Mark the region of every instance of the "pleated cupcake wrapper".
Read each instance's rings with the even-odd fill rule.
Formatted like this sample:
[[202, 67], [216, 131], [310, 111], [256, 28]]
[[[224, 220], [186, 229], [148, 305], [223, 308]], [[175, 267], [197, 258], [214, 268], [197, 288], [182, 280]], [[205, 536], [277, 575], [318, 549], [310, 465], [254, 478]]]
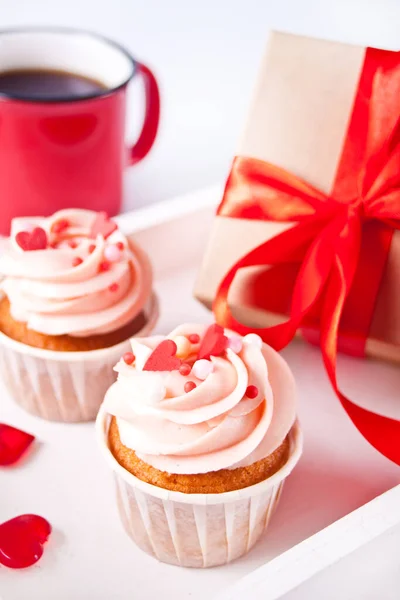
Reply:
[[[81, 352], [61, 352], [39, 349], [18, 342], [0, 333], [0, 374], [10, 395], [17, 404], [30, 413], [48, 420], [66, 422], [77, 422], [94, 420], [108, 388], [115, 380], [113, 368], [123, 354], [131, 349], [129, 339], [110, 348]], [[144, 310], [147, 317], [147, 324], [135, 335], [148, 336], [154, 327], [158, 318], [158, 300], [154, 293]]]
[[116, 483], [117, 503], [122, 522], [127, 533], [142, 550], [163, 562], [186, 567], [209, 567], [226, 564], [240, 557], [251, 549], [265, 530], [279, 501], [284, 482], [298, 461], [302, 451], [302, 434], [297, 421], [290, 432], [290, 455], [286, 464], [274, 475], [262, 482], [244, 489], [220, 494], [185, 494], [162, 489], [142, 481], [127, 471], [116, 461], [108, 447], [108, 437], [109, 417], [101, 407], [98, 415], [96, 425], [98, 440], [105, 456], [113, 471]]

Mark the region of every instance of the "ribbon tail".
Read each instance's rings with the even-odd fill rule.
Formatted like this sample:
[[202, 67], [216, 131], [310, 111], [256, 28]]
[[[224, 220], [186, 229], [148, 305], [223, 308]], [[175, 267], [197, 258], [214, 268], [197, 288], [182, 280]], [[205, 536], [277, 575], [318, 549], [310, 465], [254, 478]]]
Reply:
[[337, 344], [340, 319], [347, 294], [348, 287], [342, 266], [337, 259], [328, 284], [321, 320], [321, 347], [324, 363], [329, 377], [333, 387], [343, 407], [354, 424], [367, 441], [381, 453], [400, 466], [400, 421], [374, 413], [355, 404], [350, 400], [339, 390], [336, 373], [337, 351]]

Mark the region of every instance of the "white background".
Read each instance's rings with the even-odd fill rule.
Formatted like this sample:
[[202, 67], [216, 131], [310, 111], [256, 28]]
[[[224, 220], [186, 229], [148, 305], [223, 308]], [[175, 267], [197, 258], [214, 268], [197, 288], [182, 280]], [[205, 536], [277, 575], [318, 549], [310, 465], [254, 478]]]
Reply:
[[[65, 0], [0, 0], [0, 27], [35, 24], [74, 26], [91, 29], [107, 35], [126, 45], [134, 55], [155, 69], [162, 89], [162, 123], [158, 142], [149, 158], [127, 174], [125, 206], [131, 208], [167, 198], [223, 179], [229, 166], [242, 125], [268, 31], [272, 28], [337, 40], [400, 49], [400, 0]], [[139, 86], [133, 85], [131, 94], [129, 131], [131, 140], [140, 117], [141, 102]]]

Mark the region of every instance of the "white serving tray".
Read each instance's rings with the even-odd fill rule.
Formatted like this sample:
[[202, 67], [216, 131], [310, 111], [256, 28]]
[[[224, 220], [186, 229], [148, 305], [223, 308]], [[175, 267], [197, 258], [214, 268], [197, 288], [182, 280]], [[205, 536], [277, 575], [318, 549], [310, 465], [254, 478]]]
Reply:
[[[93, 424], [66, 425], [46, 422], [28, 415], [12, 403], [1, 389], [0, 420], [32, 432], [38, 439], [35, 451], [18, 467], [0, 470], [0, 522], [18, 514], [30, 512], [41, 514], [52, 523], [54, 530], [43, 557], [37, 565], [23, 571], [13, 571], [0, 566], [0, 600], [87, 600], [158, 600], [163, 597], [185, 600], [261, 598], [267, 600], [278, 598], [313, 575], [399, 523], [400, 469], [381, 456], [363, 440], [343, 411], [330, 386], [323, 368], [318, 349], [296, 340], [282, 353], [294, 371], [299, 390], [299, 413], [305, 436], [304, 456], [287, 483], [276, 515], [267, 534], [247, 556], [228, 566], [206, 570], [181, 569], [158, 563], [135, 547], [123, 530], [116, 510], [112, 476], [96, 447]], [[119, 223], [126, 233], [134, 232], [136, 240], [143, 245], [154, 262], [156, 287], [161, 299], [161, 318], [156, 331], [167, 332], [184, 320], [209, 322], [212, 316], [190, 296], [207, 237], [207, 233], [221, 189], [216, 187], [120, 216]], [[399, 386], [400, 370], [392, 365], [340, 357], [339, 376], [344, 390], [353, 398], [382, 413], [400, 418]]]

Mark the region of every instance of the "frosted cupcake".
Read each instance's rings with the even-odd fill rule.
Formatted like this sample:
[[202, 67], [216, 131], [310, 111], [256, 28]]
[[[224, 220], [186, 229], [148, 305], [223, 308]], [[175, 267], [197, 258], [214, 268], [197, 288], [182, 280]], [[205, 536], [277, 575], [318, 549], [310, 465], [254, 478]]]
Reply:
[[68, 422], [94, 419], [105, 392], [114, 379], [112, 368], [121, 353], [130, 349], [129, 339], [136, 334], [145, 335], [151, 331], [157, 315], [156, 301], [152, 293], [152, 276], [150, 264], [144, 252], [124, 236], [115, 223], [104, 214], [85, 210], [72, 209], [60, 211], [48, 218], [17, 218], [12, 221], [11, 234], [0, 258], [1, 293], [0, 304], [0, 331], [1, 373], [14, 400], [29, 412], [48, 419]]
[[119, 377], [108, 391], [97, 420], [99, 442], [116, 476], [118, 504], [124, 527], [140, 548], [164, 562], [193, 567], [217, 566], [238, 558], [252, 547], [265, 528], [278, 501], [284, 480], [294, 467], [301, 453], [301, 435], [296, 419], [296, 402], [295, 385], [289, 368], [280, 356], [253, 334], [243, 338], [216, 325], [208, 327], [189, 324], [177, 328], [166, 338], [157, 336], [132, 340], [132, 352], [125, 355], [115, 367]]

